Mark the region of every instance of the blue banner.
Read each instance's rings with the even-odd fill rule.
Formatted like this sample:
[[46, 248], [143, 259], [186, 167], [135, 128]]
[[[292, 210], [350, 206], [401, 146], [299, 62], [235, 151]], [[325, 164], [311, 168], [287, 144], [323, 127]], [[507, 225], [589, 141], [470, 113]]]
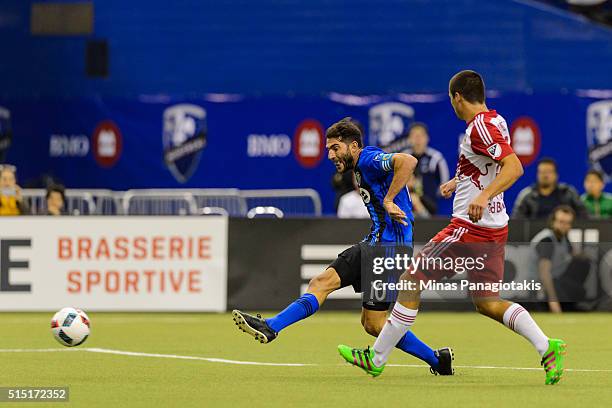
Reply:
[[[331, 94], [325, 97], [244, 97], [240, 95], [209, 94], [194, 98], [180, 98], [165, 96], [142, 96], [138, 99], [10, 100], [0, 101], [3, 129], [11, 129], [12, 143], [6, 145], [5, 160], [17, 166], [19, 182], [24, 185], [46, 173], [57, 177], [69, 188], [105, 188], [119, 190], [134, 188], [222, 188], [259, 189], [282, 188], [314, 188], [320, 193], [325, 214], [333, 213], [334, 193], [330, 183], [334, 169], [326, 158], [324, 131], [330, 124], [349, 115], [364, 125], [367, 144], [385, 145], [401, 137], [413, 121], [425, 122], [429, 127], [430, 145], [443, 153], [453, 175], [457, 160], [458, 141], [465, 128], [465, 123], [457, 119], [446, 95], [422, 95], [362, 96]], [[560, 180], [574, 185], [581, 192], [584, 174], [592, 164], [612, 176], [612, 91], [582, 91], [574, 94], [502, 94], [490, 91], [487, 104], [506, 118], [515, 149], [525, 166], [525, 175], [507, 192], [507, 204], [511, 205], [520, 189], [535, 181], [535, 161], [544, 156], [553, 157], [559, 163]], [[450, 214], [450, 201], [440, 201], [440, 213]]]

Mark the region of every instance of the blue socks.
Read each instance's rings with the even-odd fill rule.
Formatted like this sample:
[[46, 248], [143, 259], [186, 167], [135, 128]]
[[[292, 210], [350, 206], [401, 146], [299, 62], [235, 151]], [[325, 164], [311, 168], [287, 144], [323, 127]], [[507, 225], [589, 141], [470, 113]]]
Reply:
[[271, 319], [266, 319], [266, 323], [277, 333], [284, 329], [284, 328], [312, 315], [319, 309], [319, 304], [317, 298], [313, 295], [309, 293], [306, 293], [292, 303], [277, 315]]
[[432, 349], [420, 340], [409, 330], [400, 340], [397, 344], [396, 347], [426, 362], [435, 369], [438, 367], [439, 362]]
[[[297, 322], [310, 316], [319, 310], [319, 304], [317, 298], [310, 293], [306, 293], [286, 307], [286, 308], [274, 317], [265, 320], [269, 327], [277, 333], [285, 328]], [[438, 360], [432, 349], [420, 340], [409, 330], [399, 341], [396, 347], [426, 362], [434, 368], [438, 368]]]

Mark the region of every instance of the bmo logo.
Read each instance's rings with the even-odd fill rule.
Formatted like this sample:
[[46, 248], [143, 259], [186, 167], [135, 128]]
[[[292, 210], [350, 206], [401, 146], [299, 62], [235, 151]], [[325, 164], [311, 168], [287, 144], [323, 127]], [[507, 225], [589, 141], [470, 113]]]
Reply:
[[92, 139], [93, 139], [93, 152], [95, 160], [100, 166], [108, 168], [114, 166], [120, 157], [122, 149], [122, 136], [118, 126], [113, 122], [109, 120], [100, 123], [94, 131]]
[[515, 153], [523, 165], [526, 166], [532, 163], [537, 157], [540, 151], [541, 143], [541, 136], [539, 128], [537, 124], [532, 118], [525, 116], [517, 118], [512, 124], [510, 130], [512, 147]]
[[31, 292], [31, 284], [22, 282], [17, 283], [12, 274], [17, 270], [25, 270], [29, 269], [29, 261], [21, 256], [15, 255], [13, 252], [22, 251], [26, 248], [31, 248], [31, 239], [0, 239], [0, 292]]
[[317, 121], [313, 119], [306, 119], [299, 124], [295, 132], [293, 143], [293, 151], [297, 161], [305, 168], [312, 168], [317, 166], [323, 157], [325, 144], [324, 141], [324, 134], [322, 125]]

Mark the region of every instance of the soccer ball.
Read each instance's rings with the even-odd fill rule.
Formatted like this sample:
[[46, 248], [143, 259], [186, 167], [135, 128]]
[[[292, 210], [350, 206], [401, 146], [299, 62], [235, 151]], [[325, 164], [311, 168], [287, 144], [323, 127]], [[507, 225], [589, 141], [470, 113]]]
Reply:
[[51, 321], [51, 330], [54, 337], [60, 344], [69, 347], [77, 346], [83, 343], [88, 337], [90, 333], [90, 321], [86, 313], [81, 310], [70, 307], [66, 307], [57, 312], [53, 317]]

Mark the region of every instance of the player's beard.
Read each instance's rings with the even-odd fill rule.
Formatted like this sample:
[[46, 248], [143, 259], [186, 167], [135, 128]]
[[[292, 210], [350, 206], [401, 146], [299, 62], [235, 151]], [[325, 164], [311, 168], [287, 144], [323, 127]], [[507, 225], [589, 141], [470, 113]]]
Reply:
[[344, 173], [348, 171], [353, 170], [355, 165], [354, 160], [351, 154], [347, 153], [346, 155], [339, 157], [339, 161], [343, 164], [343, 168], [341, 172], [342, 173]]

